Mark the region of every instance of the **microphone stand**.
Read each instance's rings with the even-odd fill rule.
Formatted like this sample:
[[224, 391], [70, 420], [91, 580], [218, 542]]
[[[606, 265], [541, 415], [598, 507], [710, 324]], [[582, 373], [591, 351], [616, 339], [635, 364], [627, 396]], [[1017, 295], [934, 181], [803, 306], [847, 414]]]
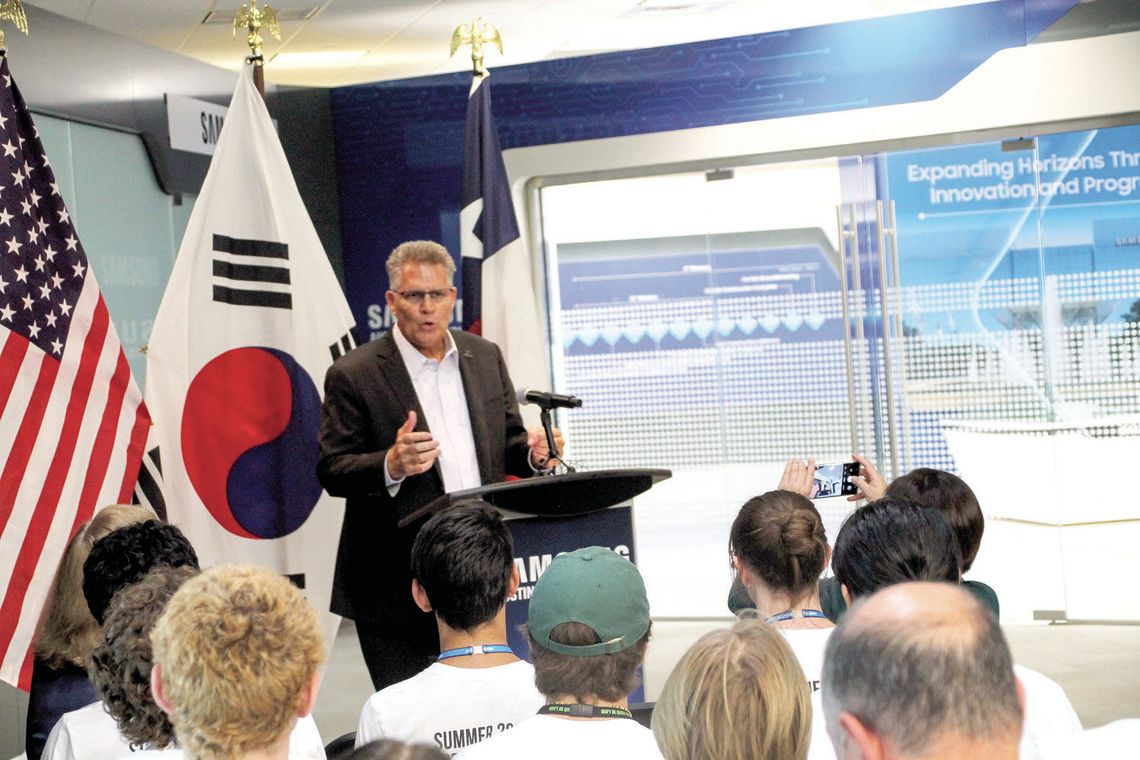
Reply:
[[571, 473], [576, 471], [574, 467], [563, 460], [557, 447], [552, 429], [551, 406], [544, 403], [539, 403], [540, 409], [540, 418], [545, 434], [550, 454], [547, 461], [548, 464], [556, 460], [562, 463], [566, 470]]

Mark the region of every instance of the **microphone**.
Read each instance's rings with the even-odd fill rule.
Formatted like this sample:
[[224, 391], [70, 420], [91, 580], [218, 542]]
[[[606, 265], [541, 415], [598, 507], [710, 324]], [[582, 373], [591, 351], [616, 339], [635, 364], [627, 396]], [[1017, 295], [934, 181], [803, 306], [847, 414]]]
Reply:
[[546, 409], [559, 408], [577, 408], [582, 406], [582, 402], [578, 397], [557, 394], [523, 388], [518, 388], [516, 394], [519, 404], [534, 404]]

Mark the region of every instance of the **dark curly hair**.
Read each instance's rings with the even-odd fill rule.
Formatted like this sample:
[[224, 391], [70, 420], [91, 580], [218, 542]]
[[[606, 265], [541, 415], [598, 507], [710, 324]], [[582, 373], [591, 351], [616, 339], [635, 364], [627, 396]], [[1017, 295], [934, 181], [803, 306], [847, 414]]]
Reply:
[[109, 604], [117, 591], [140, 580], [152, 569], [158, 566], [199, 568], [199, 562], [196, 553], [185, 535], [174, 525], [158, 521], [151, 521], [119, 528], [95, 542], [83, 567], [83, 593], [93, 617], [102, 625]]
[[105, 709], [115, 720], [121, 734], [129, 740], [132, 750], [148, 745], [161, 749], [173, 743], [174, 729], [167, 715], [155, 704], [149, 685], [153, 661], [150, 631], [173, 595], [183, 583], [198, 574], [197, 567], [155, 567], [141, 580], [123, 589], [113, 597], [107, 611], [103, 632], [103, 643], [96, 647], [88, 662], [89, 677], [101, 697]]

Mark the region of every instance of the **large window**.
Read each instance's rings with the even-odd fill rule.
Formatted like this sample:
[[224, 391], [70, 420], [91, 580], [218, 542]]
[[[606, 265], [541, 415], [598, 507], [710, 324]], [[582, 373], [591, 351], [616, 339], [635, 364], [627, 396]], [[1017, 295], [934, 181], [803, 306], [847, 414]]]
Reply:
[[[585, 467], [658, 466], [672, 469], [676, 477], [638, 502], [640, 564], [656, 581], [655, 615], [723, 614], [728, 577], [726, 547], [728, 524], [744, 499], [775, 486], [785, 458], [814, 456], [819, 462], [845, 461], [853, 448], [874, 458], [888, 474], [926, 465], [956, 471], [969, 459], [970, 481], [1000, 481], [1004, 461], [981, 473], [977, 455], [988, 447], [1007, 453], [1021, 435], [1074, 435], [1135, 441], [1140, 344], [1140, 126], [963, 146], [546, 187], [542, 194], [556, 386], [586, 401], [561, 421], [572, 437], [574, 458]], [[985, 505], [989, 514], [1036, 520], [1043, 508], [1035, 503]], [[832, 536], [851, 505], [841, 498], [817, 501]], [[1029, 600], [1023, 612], [1066, 603], [1054, 598]], [[1033, 472], [1018, 471], [1008, 478], [1041, 481]], [[1027, 464], [1008, 455], [1010, 469]]]

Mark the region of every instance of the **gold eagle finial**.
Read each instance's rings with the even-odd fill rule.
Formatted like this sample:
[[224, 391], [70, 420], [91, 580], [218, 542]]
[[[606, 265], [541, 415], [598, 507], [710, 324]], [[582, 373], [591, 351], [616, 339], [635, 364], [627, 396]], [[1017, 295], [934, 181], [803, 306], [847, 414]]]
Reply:
[[[4, 0], [0, 5], [0, 20], [4, 20], [11, 21], [17, 29], [27, 35], [28, 29], [27, 18], [24, 9], [20, 0]], [[5, 48], [4, 32], [0, 28], [0, 50]]]
[[471, 45], [473, 70], [476, 75], [483, 75], [487, 73], [484, 63], [483, 47], [485, 43], [493, 44], [498, 50], [501, 55], [503, 51], [501, 35], [496, 27], [489, 23], [482, 22], [481, 17], [477, 17], [472, 20], [470, 27], [466, 24], [462, 24], [455, 29], [452, 36], [450, 49], [452, 57], [464, 45]]
[[263, 26], [275, 40], [281, 41], [280, 23], [276, 12], [268, 3], [262, 8], [257, 8], [257, 0], [250, 0], [248, 5], [244, 5], [236, 12], [233, 27], [233, 33], [236, 38], [239, 29], [247, 31], [247, 43], [252, 51], [247, 60], [260, 65], [263, 61], [263, 54], [262, 47], [264, 40], [260, 33]]

